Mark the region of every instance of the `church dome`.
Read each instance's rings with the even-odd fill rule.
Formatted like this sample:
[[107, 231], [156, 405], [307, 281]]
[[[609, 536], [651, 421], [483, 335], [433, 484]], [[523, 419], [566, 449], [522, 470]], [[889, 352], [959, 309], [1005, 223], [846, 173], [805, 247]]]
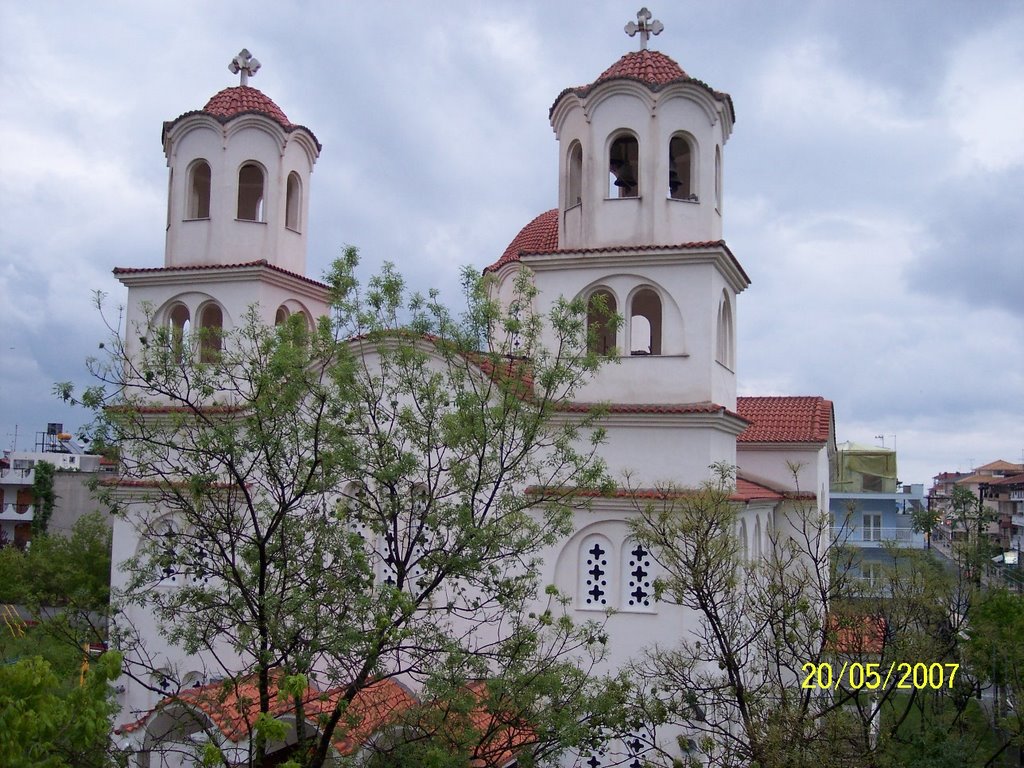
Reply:
[[249, 86], [234, 86], [222, 90], [209, 99], [201, 111], [214, 116], [222, 120], [227, 120], [244, 113], [259, 113], [267, 116], [275, 120], [285, 128], [291, 128], [292, 125], [285, 114], [275, 102], [259, 90]]
[[645, 49], [627, 53], [598, 77], [590, 87], [606, 80], [622, 78], [637, 80], [652, 86], [660, 86], [678, 80], [685, 80], [690, 78], [676, 61], [659, 51]]
[[484, 272], [492, 272], [498, 270], [507, 263], [519, 261], [520, 254], [524, 252], [546, 252], [558, 250], [558, 208], [543, 212], [521, 229], [505, 250], [499, 260], [487, 267]]

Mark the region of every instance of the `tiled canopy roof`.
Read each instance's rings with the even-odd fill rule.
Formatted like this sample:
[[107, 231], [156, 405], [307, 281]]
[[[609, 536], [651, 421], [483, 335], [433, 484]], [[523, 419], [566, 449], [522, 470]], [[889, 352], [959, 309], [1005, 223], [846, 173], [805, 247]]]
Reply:
[[248, 262], [242, 262], [226, 264], [204, 264], [182, 265], [167, 267], [115, 267], [112, 272], [115, 276], [151, 273], [182, 272], [204, 270], [234, 270], [244, 268], [265, 268], [319, 287], [327, 288], [326, 284], [303, 275], [277, 266], [270, 263], [265, 259], [261, 259]]
[[829, 441], [832, 430], [833, 411], [831, 402], [819, 396], [783, 396], [779, 397], [737, 397], [737, 411], [740, 416], [753, 423], [736, 439], [742, 443], [773, 442], [801, 442], [824, 443]]
[[618, 251], [654, 251], [678, 249], [692, 250], [696, 249], [723, 248], [745, 278], [746, 274], [727, 246], [724, 240], [655, 245], [651, 244], [623, 245], [608, 246], [593, 248], [572, 248], [562, 249], [558, 247], [558, 209], [552, 209], [539, 215], [521, 229], [505, 250], [499, 259], [484, 269], [485, 273], [496, 271], [507, 264], [519, 261], [524, 254], [539, 254], [610, 253]]
[[679, 82], [690, 83], [702, 87], [717, 99], [724, 101], [727, 105], [731, 118], [735, 123], [735, 111], [731, 98], [728, 94], [717, 91], [698, 79], [690, 77], [675, 60], [659, 51], [645, 49], [628, 53], [599, 75], [593, 83], [583, 86], [566, 88], [556, 98], [548, 114], [553, 114], [556, 106], [569, 92], [583, 98], [594, 87], [604, 82], [617, 79], [632, 80], [642, 83], [653, 90], [658, 90], [670, 84]]
[[293, 124], [278, 105], [261, 91], [250, 86], [233, 86], [222, 90], [209, 99], [203, 109], [189, 111], [170, 121], [165, 122], [163, 126], [162, 139], [165, 138], [170, 128], [186, 117], [199, 114], [206, 114], [212, 116], [222, 123], [226, 123], [238, 116], [248, 114], [260, 114], [272, 119], [289, 132], [301, 129], [310, 135], [319, 150], [321, 145], [313, 133], [305, 126]]
[[610, 79], [625, 77], [636, 79], [651, 85], [663, 85], [679, 79], [688, 79], [688, 76], [678, 63], [668, 56], [658, 51], [645, 49], [628, 53], [621, 57], [617, 62], [607, 69], [595, 80], [594, 84]]
[[497, 261], [486, 268], [485, 272], [495, 271], [508, 263], [519, 261], [520, 253], [525, 251], [540, 252], [558, 250], [558, 208], [542, 213], [521, 229]]
[[234, 86], [222, 90], [209, 99], [202, 111], [220, 118], [230, 118], [243, 113], [255, 112], [264, 114], [274, 119], [284, 127], [289, 129], [292, 125], [285, 114], [276, 103], [259, 90], [249, 86]]

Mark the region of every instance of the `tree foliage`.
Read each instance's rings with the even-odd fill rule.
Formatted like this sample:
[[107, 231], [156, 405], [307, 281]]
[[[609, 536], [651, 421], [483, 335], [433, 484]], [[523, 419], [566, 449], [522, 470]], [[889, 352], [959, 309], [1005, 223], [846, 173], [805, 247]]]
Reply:
[[[603, 649], [599, 626], [572, 624], [556, 591], [537, 608], [539, 553], [571, 530], [571, 510], [581, 503], [572, 489], [600, 487], [608, 482], [596, 449], [603, 435], [591, 421], [559, 418], [560, 407], [601, 362], [589, 349], [583, 303], [561, 301], [547, 318], [533, 312], [534, 290], [524, 274], [506, 311], [490, 298], [488, 284], [470, 272], [465, 277], [466, 312], [454, 318], [435, 295], [411, 295], [390, 265], [363, 288], [355, 278], [356, 252], [349, 248], [329, 274], [334, 314], [310, 328], [298, 313], [274, 329], [261, 324], [255, 310], [211, 345], [206, 331], [184, 339], [151, 317], [106, 343], [107, 356], [90, 363], [101, 382], [81, 398], [96, 410], [96, 431], [120, 449], [124, 473], [119, 487], [107, 489], [106, 500], [141, 539], [137, 554], [123, 564], [121, 637], [130, 676], [150, 686], [157, 671], [180, 690], [182, 669], [169, 669], [133, 637], [127, 619], [141, 611], [154, 616], [167, 639], [206, 665], [207, 673], [256, 680], [258, 709], [266, 723], [281, 675], [341, 691], [312, 727], [303, 726], [302, 695], [294, 696], [299, 732], [292, 760], [320, 766], [349, 727], [346, 706], [376, 680], [394, 677], [418, 687], [434, 718], [475, 681], [488, 681], [477, 693], [477, 705], [492, 715], [499, 730], [520, 732], [520, 765], [553, 758], [567, 747], [584, 742], [614, 710], [604, 699], [613, 688], [598, 685], [586, 674]], [[482, 743], [451, 732], [447, 717], [431, 731], [422, 712], [400, 748], [473, 753]], [[262, 765], [271, 740], [261, 729], [251, 728], [251, 765]]]
[[52, 463], [44, 461], [38, 461], [34, 468], [34, 479], [32, 487], [32, 492], [35, 503], [35, 509], [31, 525], [33, 537], [46, 532], [56, 503], [56, 497], [54, 489], [54, 479], [55, 467]]
[[[693, 739], [709, 764], [717, 766], [822, 766], [982, 765], [1006, 749], [1019, 732], [1006, 725], [1004, 738], [992, 738], [992, 721], [973, 696], [976, 668], [962, 643], [980, 589], [964, 570], [944, 567], [929, 552], [885, 551], [889, 563], [871, 581], [855, 578], [857, 554], [830, 531], [831, 517], [795, 494], [777, 510], [767, 552], [760, 558], [748, 558], [736, 534], [740, 511], [732, 497], [733, 468], [719, 465], [711, 481], [696, 489], [664, 488], [658, 501], [639, 504], [633, 535], [651, 548], [663, 571], [659, 586], [662, 599], [690, 610], [694, 628], [670, 643], [657, 644], [634, 666], [633, 675], [643, 683], [635, 704], [640, 719], [657, 726], [672, 725]], [[899, 689], [900, 663], [942, 666], [946, 676], [944, 686]], [[880, 670], [879, 679], [851, 683], [850, 667]], [[959, 676], [949, 685], [949, 665], [958, 664]], [[819, 669], [831, 683], [825, 690], [815, 673]], [[995, 642], [1010, 642], [1010, 634], [994, 634]], [[987, 623], [971, 637], [990, 633]], [[899, 674], [884, 683], [890, 667]], [[983, 657], [990, 652], [979, 647], [972, 653]]]
[[62, 681], [48, 662], [39, 657], [30, 657], [0, 666], [0, 763], [11, 768], [105, 768], [116, 764], [110, 742], [110, 721], [115, 709], [110, 682], [120, 674], [120, 654], [110, 652], [101, 657], [84, 676], [81, 683]]

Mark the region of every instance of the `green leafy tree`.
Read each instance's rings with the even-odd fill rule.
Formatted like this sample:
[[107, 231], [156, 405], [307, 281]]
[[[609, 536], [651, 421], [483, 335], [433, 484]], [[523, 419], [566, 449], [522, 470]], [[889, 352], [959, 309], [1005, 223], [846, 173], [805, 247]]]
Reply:
[[[186, 340], [154, 322], [126, 331], [141, 351], [129, 355], [124, 336], [105, 344], [109, 356], [91, 363], [102, 384], [81, 397], [96, 410], [98, 432], [120, 448], [124, 481], [106, 499], [142, 538], [138, 555], [120, 566], [126, 575], [120, 642], [130, 676], [150, 686], [156, 663], [144, 646], [134, 644], [127, 618], [135, 608], [155, 616], [168, 640], [207, 663], [209, 673], [255, 681], [259, 723], [268, 724], [281, 674], [341, 691], [312, 728], [305, 725], [302, 694], [293, 696], [298, 733], [291, 759], [304, 766], [321, 766], [350, 727], [345, 708], [374, 681], [394, 676], [420, 687], [427, 705], [401, 742], [402, 753], [477, 755], [496, 734], [516, 732], [520, 765], [553, 760], [566, 749], [593, 740], [596, 729], [621, 713], [607, 701], [616, 689], [590, 679], [591, 664], [603, 654], [603, 635], [598, 624], [575, 625], [564, 612], [564, 597], [551, 590], [538, 608], [538, 560], [542, 549], [570, 533], [572, 510], [582, 503], [575, 489], [599, 488], [609, 482], [596, 450], [603, 436], [591, 418], [564, 419], [560, 408], [602, 362], [589, 345], [583, 302], [559, 302], [547, 318], [533, 312], [535, 289], [523, 274], [506, 309], [491, 299], [487, 282], [470, 272], [465, 275], [466, 312], [455, 318], [432, 295], [411, 295], [390, 265], [363, 288], [355, 279], [356, 251], [349, 248], [329, 274], [334, 314], [310, 329], [299, 314], [275, 329], [260, 324], [255, 311], [212, 344], [207, 330]], [[455, 728], [448, 717], [428, 729], [426, 723], [476, 681], [478, 706], [495, 718], [487, 729]], [[274, 734], [252, 726], [249, 765], [267, 765]], [[242, 659], [218, 666], [226, 650]]]
[[48, 662], [39, 657], [31, 657], [0, 666], [0, 764], [12, 768], [106, 768], [118, 765], [110, 740], [111, 719], [116, 709], [112, 700], [113, 691], [109, 683], [120, 674], [120, 654], [110, 652], [102, 656], [83, 677], [81, 683], [63, 683]]
[[56, 501], [56, 495], [54, 489], [54, 479], [55, 467], [52, 463], [44, 461], [38, 461], [34, 468], [34, 481], [32, 487], [32, 493], [35, 500], [35, 509], [31, 526], [34, 537], [47, 531], [50, 518], [53, 512]]

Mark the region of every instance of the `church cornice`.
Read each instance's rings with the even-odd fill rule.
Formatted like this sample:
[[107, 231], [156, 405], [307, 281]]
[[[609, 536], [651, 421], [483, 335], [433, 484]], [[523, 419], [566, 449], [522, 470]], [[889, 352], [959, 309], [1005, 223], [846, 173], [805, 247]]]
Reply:
[[665, 404], [637, 403], [572, 403], [563, 405], [558, 412], [564, 418], [572, 418], [573, 414], [584, 415], [599, 414], [601, 427], [675, 428], [698, 429], [712, 428], [738, 437], [751, 423], [733, 411], [714, 403], [703, 403]]
[[222, 265], [185, 265], [170, 267], [127, 268], [115, 267], [113, 273], [121, 283], [129, 287], [176, 285], [194, 286], [198, 275], [204, 284], [239, 282], [255, 280], [299, 293], [304, 296], [311, 296], [326, 302], [329, 297], [329, 287], [323, 283], [273, 265], [263, 259], [250, 262]]
[[518, 259], [537, 273], [556, 269], [586, 267], [617, 268], [643, 266], [698, 264], [707, 263], [715, 264], [727, 279], [735, 292], [740, 293], [750, 285], [750, 279], [724, 241], [707, 241], [670, 245], [627, 245], [585, 249], [564, 249], [542, 252], [522, 251]]

